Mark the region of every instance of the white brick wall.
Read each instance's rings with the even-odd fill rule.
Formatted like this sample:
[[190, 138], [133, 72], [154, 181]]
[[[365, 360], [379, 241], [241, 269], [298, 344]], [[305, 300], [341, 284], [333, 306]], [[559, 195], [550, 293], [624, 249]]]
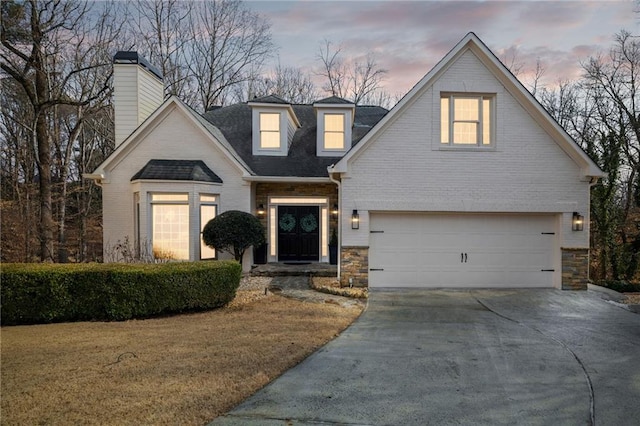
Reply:
[[[579, 167], [530, 116], [517, 101], [471, 51], [466, 51], [429, 86], [425, 87], [385, 129], [372, 140], [367, 148], [360, 151], [351, 159], [348, 173], [344, 176], [341, 189], [343, 220], [342, 245], [369, 246], [368, 211], [497, 212], [564, 213], [559, 244], [563, 247], [588, 247], [589, 183], [581, 180]], [[461, 150], [440, 150], [440, 92], [496, 93], [496, 139], [495, 150], [487, 151]], [[575, 210], [585, 215], [585, 232], [571, 232], [571, 214]], [[361, 222], [359, 231], [351, 230], [349, 218], [353, 209], [359, 210]]]
[[[141, 209], [141, 241], [150, 240], [150, 224], [146, 193], [155, 191], [186, 192], [196, 195], [201, 192], [219, 195], [218, 213], [230, 210], [250, 211], [250, 184], [242, 180], [239, 168], [211, 141], [210, 136], [202, 131], [175, 105], [170, 105], [166, 113], [159, 116], [147, 132], [142, 134], [134, 142], [135, 148], [121, 158], [120, 162], [114, 161], [106, 171], [106, 181], [103, 185], [103, 233], [105, 249], [128, 236], [132, 244], [134, 240], [134, 192], [140, 191]], [[201, 160], [223, 180], [223, 185], [218, 185], [189, 182], [146, 182], [135, 184], [130, 182], [132, 176], [152, 159]], [[190, 223], [192, 236], [199, 234], [198, 211], [195, 207], [194, 200], [190, 198], [191, 212]], [[199, 239], [192, 237], [190, 243], [192, 256], [199, 254]]]

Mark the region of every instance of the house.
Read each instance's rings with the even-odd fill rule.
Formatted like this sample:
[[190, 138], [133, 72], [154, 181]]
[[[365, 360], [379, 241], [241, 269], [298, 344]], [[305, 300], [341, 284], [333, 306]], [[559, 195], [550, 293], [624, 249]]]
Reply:
[[[273, 95], [199, 114], [173, 96], [160, 103], [162, 85], [159, 72], [132, 52], [119, 52], [114, 59], [117, 149], [89, 176], [103, 187], [104, 247], [128, 236], [141, 249], [150, 246], [156, 256], [195, 260], [221, 256], [201, 243], [200, 232], [207, 221], [222, 211], [236, 209], [255, 213], [266, 227], [267, 246], [257, 256], [268, 262], [329, 262], [328, 239], [335, 228], [339, 237], [338, 275], [344, 284], [392, 287], [550, 287], [584, 290], [588, 277], [590, 187], [604, 174], [598, 167], [491, 52], [475, 34], [469, 33], [392, 109], [355, 105], [334, 96], [308, 105], [291, 104]], [[247, 253], [244, 264], [251, 265], [253, 253]]]

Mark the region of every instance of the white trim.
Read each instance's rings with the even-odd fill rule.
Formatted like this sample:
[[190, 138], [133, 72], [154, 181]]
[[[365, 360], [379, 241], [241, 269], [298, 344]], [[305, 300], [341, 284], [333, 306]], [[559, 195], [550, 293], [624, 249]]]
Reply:
[[242, 179], [249, 182], [271, 182], [294, 183], [331, 183], [331, 179], [328, 177], [308, 177], [286, 176], [246, 176]]
[[267, 217], [268, 231], [267, 240], [269, 243], [269, 249], [268, 262], [278, 262], [278, 251], [277, 242], [278, 238], [277, 219], [278, 206], [295, 205], [315, 205], [319, 207], [320, 222], [319, 255], [318, 263], [329, 263], [328, 245], [329, 235], [329, 197], [289, 197], [275, 196], [268, 198]]

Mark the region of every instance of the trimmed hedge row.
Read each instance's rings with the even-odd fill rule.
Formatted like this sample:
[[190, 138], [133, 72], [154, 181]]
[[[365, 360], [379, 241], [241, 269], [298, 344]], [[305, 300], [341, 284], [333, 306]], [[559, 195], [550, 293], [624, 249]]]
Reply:
[[211, 309], [223, 306], [234, 298], [241, 278], [241, 267], [236, 261], [214, 261], [210, 262], [183, 262], [154, 264], [1, 264], [0, 308], [2, 325], [7, 325], [96, 320], [125, 320], [133, 318], [142, 318], [164, 314]]

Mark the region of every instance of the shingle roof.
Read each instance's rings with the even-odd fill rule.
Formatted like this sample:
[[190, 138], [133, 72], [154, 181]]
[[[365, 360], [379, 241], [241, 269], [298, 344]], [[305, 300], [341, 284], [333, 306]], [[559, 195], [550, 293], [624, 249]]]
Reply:
[[288, 102], [279, 97], [275, 95], [270, 95], [262, 97], [258, 98], [255, 98], [249, 102], [260, 103], [269, 103], [286, 105], [289, 104]]
[[331, 96], [331, 97], [326, 98], [316, 101], [315, 104], [349, 104], [353, 105], [353, 103], [349, 101], [339, 97], [335, 96]]
[[[209, 111], [204, 114], [205, 119], [218, 128], [233, 148], [250, 168], [255, 175], [266, 176], [327, 177], [327, 167], [337, 162], [342, 156], [332, 157], [317, 157], [316, 150], [317, 118], [313, 105], [307, 104], [292, 104], [291, 106], [301, 125], [295, 134], [287, 156], [254, 156], [252, 152], [252, 109], [248, 103], [241, 103]], [[374, 106], [355, 106], [354, 124], [352, 130], [352, 147], [356, 145], [371, 128], [389, 112], [385, 108]], [[265, 102], [263, 98], [249, 102]]]
[[201, 160], [166, 160], [152, 159], [139, 171], [131, 178], [131, 181], [140, 179], [157, 180], [176, 180], [195, 181], [217, 183], [223, 183], [222, 179], [218, 176]]

